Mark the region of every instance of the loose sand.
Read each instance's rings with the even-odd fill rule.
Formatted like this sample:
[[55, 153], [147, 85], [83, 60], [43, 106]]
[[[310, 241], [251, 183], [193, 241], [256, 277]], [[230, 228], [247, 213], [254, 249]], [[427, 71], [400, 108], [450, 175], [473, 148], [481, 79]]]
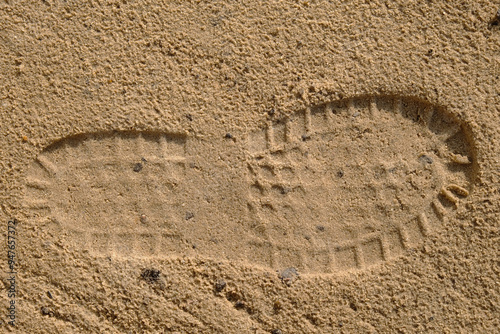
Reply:
[[500, 203], [500, 19], [494, 19], [499, 5], [494, 1], [232, 1], [55, 1], [5, 1], [0, 6], [0, 160], [2, 248], [1, 332], [30, 333], [492, 333], [500, 330], [499, 235]]

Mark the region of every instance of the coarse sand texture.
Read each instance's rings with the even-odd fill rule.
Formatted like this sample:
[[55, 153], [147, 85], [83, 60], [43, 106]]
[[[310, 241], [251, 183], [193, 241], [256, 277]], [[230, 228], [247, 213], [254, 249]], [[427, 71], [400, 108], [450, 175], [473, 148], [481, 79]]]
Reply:
[[263, 334], [376, 333], [500, 333], [500, 3], [496, 0], [346, 0], [195, 1], [111, 0], [0, 0], [0, 333], [38, 334], [227, 333]]

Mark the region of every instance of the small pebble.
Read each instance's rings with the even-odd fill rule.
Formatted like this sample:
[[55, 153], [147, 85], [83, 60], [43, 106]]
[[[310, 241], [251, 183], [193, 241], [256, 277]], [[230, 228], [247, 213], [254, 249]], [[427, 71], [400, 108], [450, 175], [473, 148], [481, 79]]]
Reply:
[[288, 193], [289, 191], [290, 193], [290, 190], [284, 187], [280, 189], [280, 193], [284, 195]]
[[133, 168], [133, 171], [136, 172], [140, 172], [143, 168], [143, 167], [142, 163], [136, 163]]
[[433, 162], [433, 161], [432, 157], [431, 157], [427, 155], [421, 155], [418, 159], [421, 163], [426, 164], [432, 164]]
[[145, 214], [141, 214], [140, 217], [141, 224], [142, 223], [148, 223], [148, 219], [146, 215]]
[[227, 284], [224, 280], [220, 279], [216, 281], [214, 287], [216, 292], [221, 292], [227, 285]]
[[194, 218], [194, 213], [190, 212], [186, 212], [185, 218], [186, 220], [190, 220], [190, 219]]
[[271, 331], [271, 334], [283, 334], [283, 332], [279, 329], [275, 329]]
[[51, 313], [52, 313], [50, 309], [46, 307], [42, 307], [41, 310], [42, 315], [51, 315]]
[[285, 269], [280, 272], [278, 270], [278, 276], [284, 284], [291, 285], [295, 279], [296, 280], [299, 276], [299, 274], [296, 268], [292, 267], [290, 267]]
[[245, 302], [243, 301], [237, 301], [234, 305], [235, 308], [237, 309], [241, 309], [245, 307]]
[[160, 270], [152, 269], [144, 269], [141, 274], [141, 278], [147, 282], [148, 283], [153, 283], [157, 282], [160, 278], [161, 273]]
[[226, 133], [225, 136], [226, 139], [233, 139], [233, 135], [229, 133]]

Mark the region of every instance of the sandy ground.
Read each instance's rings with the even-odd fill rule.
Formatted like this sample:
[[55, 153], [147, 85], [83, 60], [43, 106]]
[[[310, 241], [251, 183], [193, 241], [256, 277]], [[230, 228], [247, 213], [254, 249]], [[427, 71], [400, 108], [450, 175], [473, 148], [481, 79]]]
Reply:
[[0, 3], [0, 167], [0, 193], [2, 237], [1, 332], [28, 333], [491, 333], [500, 329], [499, 240], [500, 196], [500, 21], [494, 20], [499, 4], [495, 1], [205, 1], [7, 1]]

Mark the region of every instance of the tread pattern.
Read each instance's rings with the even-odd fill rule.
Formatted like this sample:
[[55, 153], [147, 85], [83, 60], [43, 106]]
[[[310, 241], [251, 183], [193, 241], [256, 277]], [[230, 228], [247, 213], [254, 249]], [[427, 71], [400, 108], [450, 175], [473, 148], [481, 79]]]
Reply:
[[[472, 147], [462, 125], [443, 110], [423, 102], [395, 97], [365, 97], [361, 96], [316, 106], [282, 119], [269, 119], [264, 129], [248, 135], [248, 157], [250, 193], [249, 207], [254, 219], [261, 224], [259, 237], [268, 240], [272, 255], [271, 264], [276, 267], [295, 266], [310, 272], [334, 272], [356, 268], [363, 268], [399, 256], [431, 234], [469, 192], [473, 171]], [[321, 231], [306, 231], [314, 219]], [[378, 209], [383, 211], [375, 218], [368, 215]], [[397, 138], [402, 128], [407, 138]], [[321, 203], [326, 203], [327, 210], [321, 209]], [[355, 177], [347, 178], [347, 173], [353, 173]], [[291, 254], [297, 255], [289, 260]]]
[[246, 261], [275, 269], [296, 267], [303, 273], [331, 273], [363, 268], [401, 256], [434, 233], [470, 192], [476, 166], [472, 143], [463, 124], [440, 108], [421, 101], [391, 96], [361, 96], [308, 107], [285, 118], [269, 118], [263, 128], [250, 132], [245, 144], [224, 140], [191, 138], [183, 134], [155, 132], [118, 132], [85, 134], [62, 139], [41, 151], [27, 172], [25, 202], [32, 219], [48, 222], [55, 233], [62, 234], [75, 248], [88, 250], [95, 256], [153, 258], [188, 255], [200, 255], [218, 260], [225, 259]]
[[175, 194], [185, 175], [185, 137], [173, 134], [121, 132], [89, 134], [65, 139], [45, 149], [34, 161], [27, 175], [25, 205], [37, 216], [49, 216], [52, 223], [57, 226], [58, 230], [68, 232], [72, 240], [80, 247], [101, 255], [140, 256], [159, 256], [163, 246], [174, 239], [179, 242], [180, 236], [169, 230], [181, 219], [180, 198]]

